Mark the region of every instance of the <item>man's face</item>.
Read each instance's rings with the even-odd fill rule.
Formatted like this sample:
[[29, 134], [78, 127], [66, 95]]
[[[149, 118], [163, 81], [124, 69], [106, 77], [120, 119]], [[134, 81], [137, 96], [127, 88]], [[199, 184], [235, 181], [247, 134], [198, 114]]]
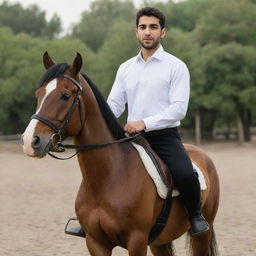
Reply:
[[153, 16], [141, 16], [139, 20], [138, 26], [136, 30], [136, 35], [143, 48], [147, 49], [148, 50], [155, 49], [159, 45], [161, 38], [163, 38], [166, 34], [166, 29], [161, 29], [160, 22], [159, 24], [159, 19]]

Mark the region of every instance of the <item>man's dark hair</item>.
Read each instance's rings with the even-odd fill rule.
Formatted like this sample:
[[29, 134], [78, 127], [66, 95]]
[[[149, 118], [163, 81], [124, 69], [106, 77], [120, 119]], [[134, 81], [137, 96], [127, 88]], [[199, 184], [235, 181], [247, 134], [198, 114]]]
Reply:
[[165, 17], [163, 13], [159, 10], [155, 8], [150, 7], [146, 7], [141, 9], [137, 12], [136, 19], [136, 26], [138, 27], [140, 17], [145, 16], [153, 16], [159, 19], [159, 22], [162, 30], [165, 26]]

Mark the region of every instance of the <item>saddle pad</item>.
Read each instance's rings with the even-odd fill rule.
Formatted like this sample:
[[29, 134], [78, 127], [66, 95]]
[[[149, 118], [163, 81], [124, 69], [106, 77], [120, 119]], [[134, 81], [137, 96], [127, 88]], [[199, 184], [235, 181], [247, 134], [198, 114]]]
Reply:
[[[144, 148], [141, 145], [134, 143], [131, 144], [135, 147], [138, 152], [145, 167], [145, 168], [155, 184], [158, 194], [162, 199], [166, 199], [167, 195], [168, 189], [162, 180], [153, 162], [150, 157], [146, 152]], [[201, 190], [205, 190], [208, 188], [207, 187], [204, 176], [202, 172], [198, 166], [194, 163], [192, 162], [193, 167], [195, 172], [197, 172]], [[177, 197], [180, 193], [178, 190], [174, 189], [172, 193], [172, 197]]]

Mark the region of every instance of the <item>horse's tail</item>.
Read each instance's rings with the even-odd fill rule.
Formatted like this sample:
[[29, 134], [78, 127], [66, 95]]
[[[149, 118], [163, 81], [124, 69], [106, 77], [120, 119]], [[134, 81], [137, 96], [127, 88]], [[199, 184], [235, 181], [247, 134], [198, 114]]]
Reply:
[[[209, 249], [208, 256], [218, 256], [219, 254], [218, 249], [214, 227], [212, 227], [211, 230], [211, 236], [209, 244]], [[188, 232], [187, 237], [187, 244], [191, 255], [193, 255], [192, 250], [193, 252], [192, 244], [192, 240], [193, 238]]]
[[215, 232], [213, 227], [212, 229], [212, 232], [210, 244], [209, 249], [209, 256], [217, 256], [219, 255], [217, 243], [216, 238]]

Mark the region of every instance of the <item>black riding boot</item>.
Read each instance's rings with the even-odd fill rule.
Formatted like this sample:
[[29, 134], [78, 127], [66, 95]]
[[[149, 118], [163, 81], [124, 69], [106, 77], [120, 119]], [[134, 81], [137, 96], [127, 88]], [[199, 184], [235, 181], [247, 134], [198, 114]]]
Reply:
[[187, 186], [191, 188], [188, 192], [188, 190], [183, 190], [181, 194], [181, 198], [184, 204], [187, 211], [191, 227], [190, 232], [192, 236], [196, 236], [200, 234], [209, 230], [209, 225], [205, 218], [202, 216], [201, 209], [201, 208], [200, 185], [198, 179], [195, 179], [193, 186]]
[[191, 226], [190, 233], [193, 236], [197, 236], [206, 231], [209, 230], [209, 225], [207, 221], [205, 219], [200, 213], [199, 215], [191, 217], [189, 218]]
[[86, 237], [86, 234], [82, 227], [79, 224], [75, 223], [74, 225], [74, 221], [78, 222], [76, 218], [70, 218], [67, 223], [65, 227], [65, 234], [81, 237]]

